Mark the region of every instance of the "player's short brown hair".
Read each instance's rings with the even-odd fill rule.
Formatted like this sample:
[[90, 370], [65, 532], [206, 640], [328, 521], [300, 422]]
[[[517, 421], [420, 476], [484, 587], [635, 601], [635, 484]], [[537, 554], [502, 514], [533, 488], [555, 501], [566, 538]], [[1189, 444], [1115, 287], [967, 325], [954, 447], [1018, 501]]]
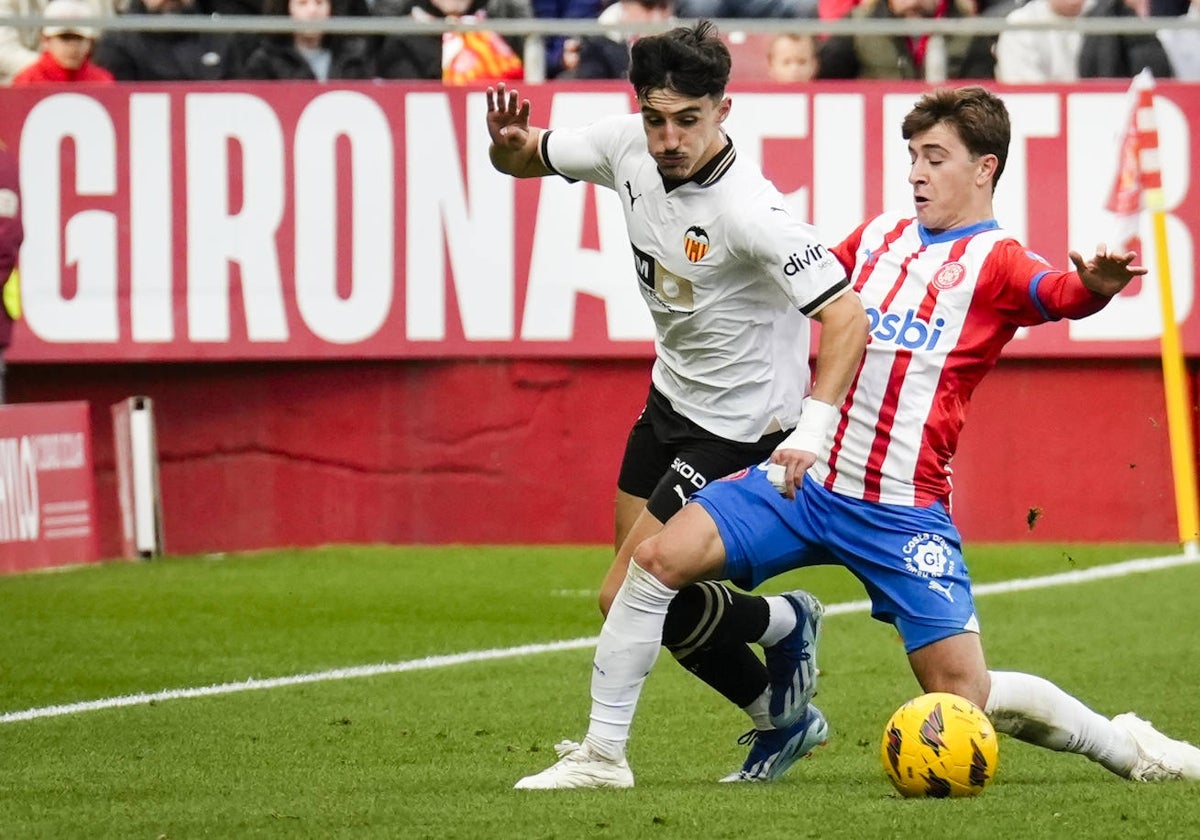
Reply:
[[998, 163], [992, 181], [994, 190], [1005, 167], [1011, 135], [1011, 124], [1007, 108], [1000, 98], [980, 85], [957, 88], [940, 88], [924, 94], [902, 122], [902, 134], [905, 141], [940, 124], [945, 124], [955, 131], [974, 159], [987, 154], [995, 155]]

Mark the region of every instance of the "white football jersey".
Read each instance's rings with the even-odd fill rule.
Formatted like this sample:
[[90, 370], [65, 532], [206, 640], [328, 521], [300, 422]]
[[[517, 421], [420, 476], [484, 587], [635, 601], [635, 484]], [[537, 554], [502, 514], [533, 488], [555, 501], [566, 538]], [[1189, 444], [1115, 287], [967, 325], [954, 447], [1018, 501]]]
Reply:
[[832, 250], [847, 269], [867, 311], [871, 332], [862, 365], [845, 402], [828, 463], [819, 462], [809, 472], [830, 490], [856, 498], [889, 504], [927, 506], [939, 500], [949, 506], [951, 463], [973, 389], [992, 367], [1016, 329], [1066, 317], [1079, 318], [1098, 311], [1108, 300], [1088, 291], [1075, 273], [1056, 270], [991, 221], [933, 236], [913, 219], [887, 214], [867, 222]]
[[765, 433], [795, 427], [809, 384], [809, 317], [850, 288], [845, 270], [818, 239], [814, 228], [790, 216], [777, 189], [750, 163], [739, 159], [731, 143], [689, 181], [665, 183], [648, 151], [640, 114], [607, 118], [579, 129], [557, 129], [543, 133], [540, 149], [545, 165], [568, 179], [586, 181], [615, 190], [622, 201], [640, 290], [656, 325], [656, 357], [651, 380], [678, 412], [714, 434], [736, 441], [753, 443]]

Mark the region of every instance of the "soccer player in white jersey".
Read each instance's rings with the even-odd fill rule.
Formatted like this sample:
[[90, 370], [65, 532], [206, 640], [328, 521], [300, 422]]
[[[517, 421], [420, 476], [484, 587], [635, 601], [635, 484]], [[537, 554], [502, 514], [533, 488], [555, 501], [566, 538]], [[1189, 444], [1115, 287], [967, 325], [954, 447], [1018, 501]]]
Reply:
[[[499, 171], [518, 177], [562, 176], [611, 188], [621, 199], [633, 253], [638, 287], [656, 323], [656, 355], [647, 405], [630, 432], [617, 482], [615, 559], [601, 589], [601, 610], [607, 614], [625, 577], [632, 548], [663, 525], [698, 487], [771, 456], [786, 474], [802, 473], [823, 453], [828, 431], [865, 348], [868, 319], [843, 270], [811, 228], [788, 214], [776, 188], [737, 151], [722, 127], [732, 103], [724, 94], [730, 71], [730, 53], [709, 22], [638, 39], [632, 47], [630, 76], [640, 113], [604, 118], [584, 127], [546, 130], [529, 125], [530, 105], [502, 85], [487, 92], [491, 160]], [[766, 685], [745, 696], [765, 668], [749, 649], [736, 658], [697, 644], [685, 628], [672, 626], [661, 639], [681, 663], [747, 711], [765, 733], [760, 739], [784, 766], [805, 740], [807, 748], [825, 738], [825, 724], [817, 711], [780, 729], [770, 725]], [[814, 382], [809, 392], [809, 318], [822, 322]], [[822, 608], [808, 595], [796, 597], [806, 612], [806, 627], [815, 628]], [[793, 647], [777, 644], [770, 661], [791, 672]], [[616, 783], [633, 783], [626, 768]]]
[[[1046, 748], [1083, 754], [1119, 776], [1137, 780], [1200, 779], [1200, 749], [1165, 736], [1131, 712], [1108, 720], [1042, 677], [987, 669], [959, 534], [950, 517], [949, 468], [971, 393], [1019, 327], [1090, 315], [1146, 269], [1133, 264], [1135, 253], [1112, 253], [1102, 244], [1089, 260], [1072, 251], [1073, 272], [1056, 270], [998, 226], [992, 212], [992, 193], [1006, 161], [1011, 126], [1002, 100], [980, 87], [935, 90], [921, 97], [902, 123], [910, 154], [914, 217], [884, 215], [866, 222], [834, 249], [868, 310], [873, 332], [861, 367], [840, 410], [828, 459], [794, 477], [795, 498], [786, 497], [764, 469], [753, 468], [703, 489], [660, 533], [637, 546], [621, 598], [635, 604], [623, 621], [624, 673], [644, 674], [653, 662], [665, 614], [680, 589], [720, 586], [710, 580], [727, 578], [747, 590], [786, 570], [821, 564], [843, 565], [865, 583], [874, 617], [897, 627], [922, 690], [955, 692], [985, 709], [997, 730]], [[757, 615], [768, 642], [797, 620], [786, 601], [731, 592], [723, 615], [709, 631], [714, 644], [761, 642], [762, 638], [737, 633]], [[610, 744], [621, 744], [642, 682], [628, 679], [594, 704], [589, 739], [597, 732]], [[804, 715], [816, 670], [800, 670], [791, 683], [772, 676], [772, 690], [800, 686], [776, 706], [783, 721]], [[594, 779], [615, 779], [622, 759], [592, 750], [587, 773]], [[752, 755], [733, 780], [768, 780], [774, 776]], [[597, 656], [600, 672], [612, 662]]]

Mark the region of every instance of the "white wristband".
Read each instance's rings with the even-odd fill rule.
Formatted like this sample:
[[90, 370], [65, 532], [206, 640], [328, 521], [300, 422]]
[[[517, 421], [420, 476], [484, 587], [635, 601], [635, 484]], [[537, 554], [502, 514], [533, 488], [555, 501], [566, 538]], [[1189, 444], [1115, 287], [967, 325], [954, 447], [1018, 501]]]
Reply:
[[824, 459], [831, 444], [833, 433], [840, 417], [840, 408], [807, 396], [803, 402], [801, 418], [795, 429], [776, 447], [776, 451], [787, 449], [801, 450], [814, 453], [820, 459]]

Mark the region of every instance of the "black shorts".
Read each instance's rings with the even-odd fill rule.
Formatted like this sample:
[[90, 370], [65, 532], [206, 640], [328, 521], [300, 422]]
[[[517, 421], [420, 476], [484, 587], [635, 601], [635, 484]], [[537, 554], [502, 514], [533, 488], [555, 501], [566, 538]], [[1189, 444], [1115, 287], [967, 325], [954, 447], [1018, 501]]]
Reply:
[[661, 522], [665, 522], [683, 506], [688, 497], [707, 483], [766, 460], [790, 430], [769, 433], [753, 443], [732, 441], [713, 434], [675, 411], [667, 398], [652, 386], [644, 409], [629, 433], [618, 481], [618, 488], [629, 495], [647, 499], [647, 510]]

